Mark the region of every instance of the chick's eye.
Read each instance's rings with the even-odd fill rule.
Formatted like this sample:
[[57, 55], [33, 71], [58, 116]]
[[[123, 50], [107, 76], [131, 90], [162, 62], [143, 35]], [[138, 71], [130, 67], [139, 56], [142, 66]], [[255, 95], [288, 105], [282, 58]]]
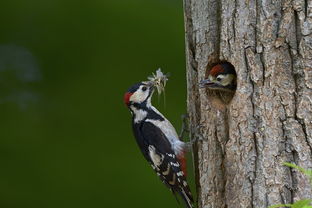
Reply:
[[219, 77], [217, 77], [217, 81], [221, 81], [222, 79]]
[[148, 89], [146, 87], [142, 87], [142, 91], [146, 91]]

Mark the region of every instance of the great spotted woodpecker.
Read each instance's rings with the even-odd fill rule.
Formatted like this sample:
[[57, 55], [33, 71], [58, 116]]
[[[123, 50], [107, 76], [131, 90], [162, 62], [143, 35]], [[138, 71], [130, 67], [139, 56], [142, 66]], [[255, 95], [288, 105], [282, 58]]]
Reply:
[[174, 193], [172, 194], [178, 193], [182, 198], [188, 208], [193, 208], [193, 199], [186, 178], [186, 161], [184, 156], [186, 147], [187, 145], [179, 139], [175, 129], [172, 125], [151, 103], [151, 98], [155, 89], [152, 82], [142, 82], [132, 86], [124, 95], [124, 101], [132, 114], [132, 123], [133, 131], [136, 141], [144, 156], [165, 185]]
[[236, 73], [233, 65], [227, 62], [226, 62], [215, 65], [209, 72], [208, 77], [208, 78], [200, 82], [200, 86], [203, 87], [207, 87], [207, 88], [212, 90], [229, 91], [235, 91], [236, 87]]

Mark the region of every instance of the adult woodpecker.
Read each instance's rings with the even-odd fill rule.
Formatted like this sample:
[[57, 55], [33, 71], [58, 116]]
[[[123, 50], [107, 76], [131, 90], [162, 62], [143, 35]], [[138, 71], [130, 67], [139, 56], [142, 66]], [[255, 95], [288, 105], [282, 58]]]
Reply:
[[208, 77], [208, 78], [200, 82], [200, 86], [203, 87], [207, 87], [207, 88], [212, 90], [229, 91], [235, 91], [236, 87], [236, 73], [233, 65], [227, 62], [226, 62], [215, 65], [209, 72]]
[[124, 101], [132, 114], [132, 123], [133, 131], [136, 141], [144, 156], [165, 185], [174, 193], [172, 194], [178, 193], [185, 202], [188, 208], [193, 208], [193, 199], [186, 178], [186, 161], [184, 156], [187, 144], [180, 140], [172, 124], [151, 104], [151, 100], [154, 90], [154, 84], [151, 82], [142, 82], [132, 86], [124, 95]]

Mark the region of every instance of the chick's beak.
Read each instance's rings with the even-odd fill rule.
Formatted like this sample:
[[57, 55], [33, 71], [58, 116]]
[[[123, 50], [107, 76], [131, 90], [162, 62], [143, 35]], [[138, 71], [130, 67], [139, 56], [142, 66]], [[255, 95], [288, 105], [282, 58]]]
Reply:
[[199, 87], [202, 88], [208, 87], [213, 85], [216, 83], [212, 82], [209, 78], [204, 80], [203, 80], [199, 83]]

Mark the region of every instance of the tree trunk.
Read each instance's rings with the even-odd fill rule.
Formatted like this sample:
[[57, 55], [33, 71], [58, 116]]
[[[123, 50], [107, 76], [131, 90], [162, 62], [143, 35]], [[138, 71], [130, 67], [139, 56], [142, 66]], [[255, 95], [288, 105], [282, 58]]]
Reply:
[[[291, 203], [299, 199], [312, 198], [312, 194], [308, 179], [300, 173], [282, 165], [283, 162], [291, 162], [307, 169], [312, 167], [312, 47], [312, 0], [184, 0], [186, 37], [188, 112], [190, 121], [191, 137], [199, 139], [193, 148], [199, 207], [232, 207], [236, 208], [247, 207], [264, 208], [274, 204]], [[199, 89], [198, 82], [204, 79], [211, 65], [224, 60], [233, 64], [237, 73], [237, 89], [232, 101], [226, 102], [222, 97], [222, 93], [213, 93], [206, 89]]]

